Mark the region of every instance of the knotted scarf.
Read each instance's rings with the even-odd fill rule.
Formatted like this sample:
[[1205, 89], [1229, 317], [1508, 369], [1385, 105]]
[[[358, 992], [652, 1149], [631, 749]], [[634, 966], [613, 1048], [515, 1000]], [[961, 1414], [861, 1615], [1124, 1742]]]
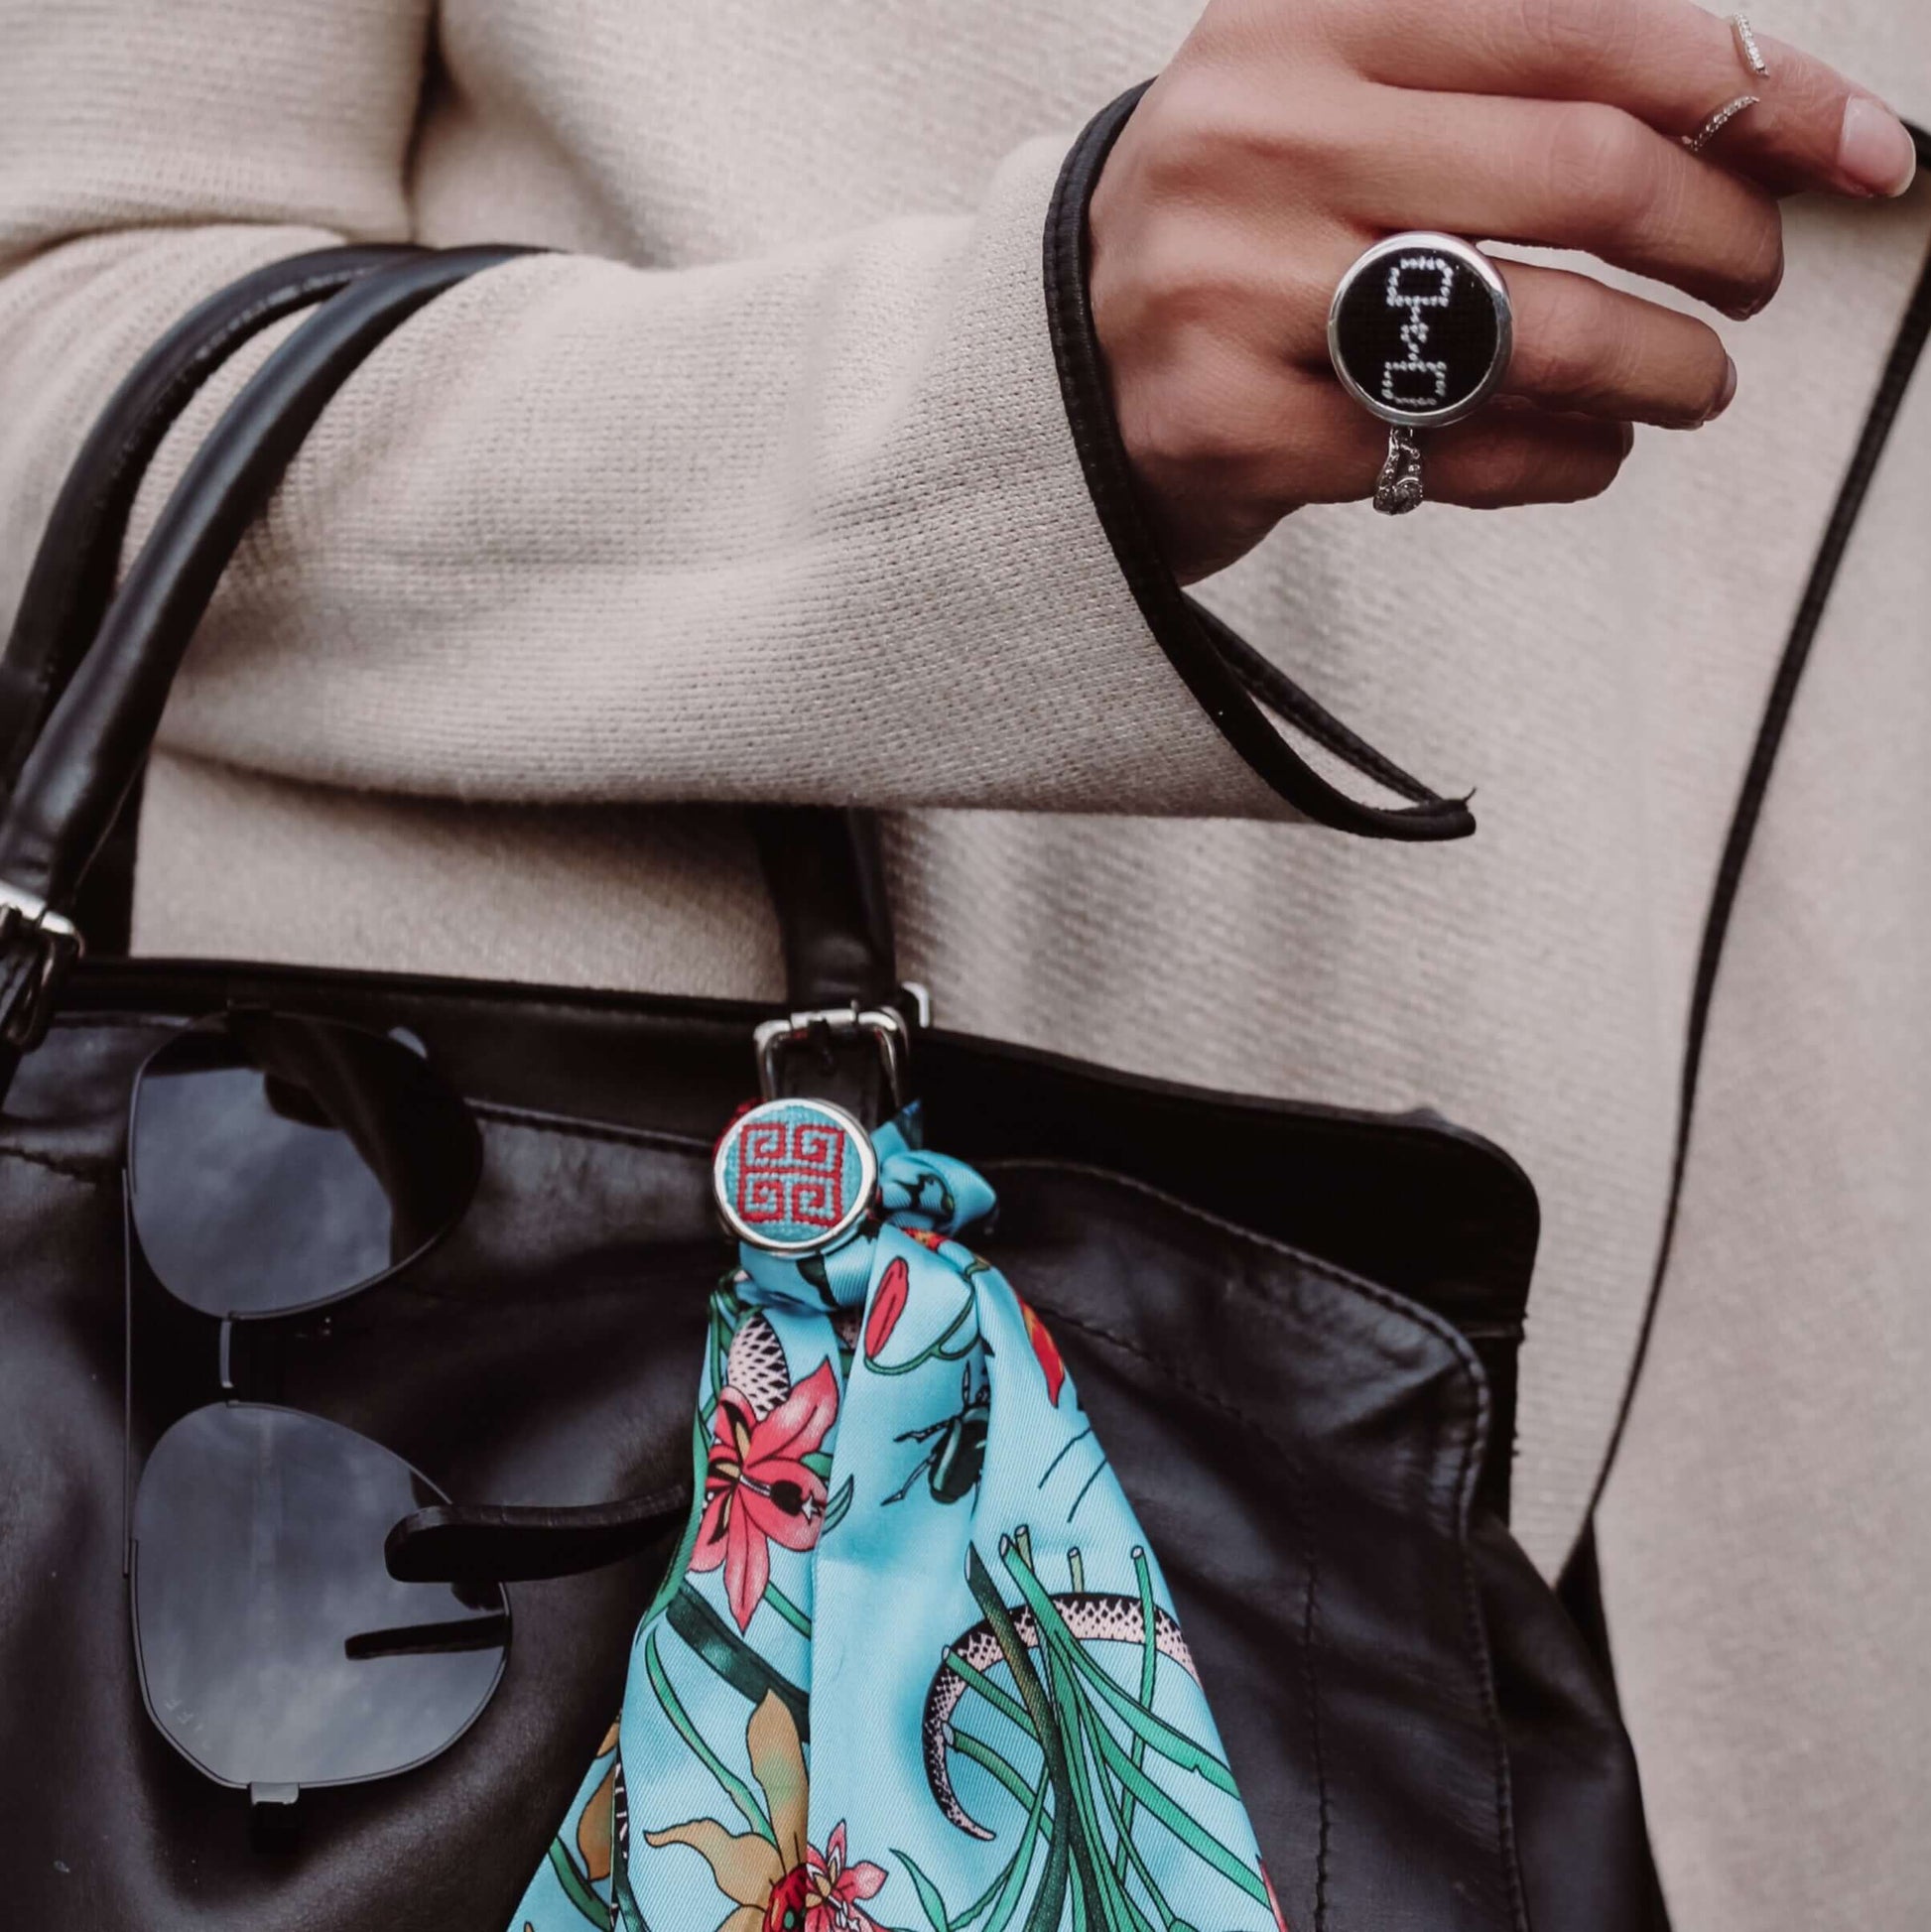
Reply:
[[874, 1133], [881, 1213], [833, 1252], [781, 1257], [749, 1245], [712, 1299], [695, 1435], [699, 1494], [679, 1554], [634, 1638], [623, 1707], [518, 1910], [509, 1932], [1276, 1932], [1282, 1921], [1160, 1570], [1086, 1416], [1050, 1334], [999, 1273], [955, 1237], [992, 1213], [992, 1189], [964, 1162], [920, 1150], [916, 1107]]

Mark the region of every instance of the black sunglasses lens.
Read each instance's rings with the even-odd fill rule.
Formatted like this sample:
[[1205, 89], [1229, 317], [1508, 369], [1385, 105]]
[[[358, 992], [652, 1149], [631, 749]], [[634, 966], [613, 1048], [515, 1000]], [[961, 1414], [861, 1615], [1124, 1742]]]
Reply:
[[148, 1263], [174, 1296], [213, 1316], [264, 1315], [310, 1307], [351, 1294], [415, 1257], [449, 1230], [469, 1203], [480, 1162], [480, 1137], [466, 1108], [411, 1050], [384, 1036], [331, 1022], [264, 1012], [234, 1012], [184, 1030], [149, 1059], [137, 1085], [130, 1131], [129, 1168], [135, 1228]]
[[147, 1462], [135, 1504], [132, 1600], [140, 1671], [148, 1709], [169, 1739], [206, 1774], [227, 1784], [281, 1783], [309, 1786], [365, 1779], [404, 1770], [447, 1748], [483, 1709], [502, 1673], [509, 1636], [507, 1606], [499, 1588], [397, 1583], [384, 1567], [384, 1537], [400, 1516], [447, 1498], [399, 1458], [369, 1440], [320, 1418], [275, 1407], [231, 1403], [197, 1410], [168, 1431]]

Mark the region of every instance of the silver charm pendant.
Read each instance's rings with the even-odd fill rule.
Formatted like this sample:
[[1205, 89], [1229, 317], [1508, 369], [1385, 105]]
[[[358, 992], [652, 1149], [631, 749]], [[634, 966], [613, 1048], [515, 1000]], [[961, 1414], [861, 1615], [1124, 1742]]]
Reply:
[[1390, 430], [1388, 452], [1378, 476], [1373, 500], [1376, 510], [1388, 515], [1402, 515], [1420, 507], [1425, 497], [1420, 449], [1412, 430], [1397, 426]]
[[1331, 359], [1344, 388], [1367, 411], [1390, 426], [1389, 451], [1374, 496], [1376, 509], [1393, 516], [1414, 510], [1424, 499], [1421, 450], [1414, 432], [1458, 422], [1482, 407], [1503, 379], [1513, 350], [1513, 320], [1507, 289], [1496, 267], [1479, 249], [1459, 238], [1430, 231], [1391, 236], [1362, 255], [1344, 277], [1331, 306], [1328, 330]]

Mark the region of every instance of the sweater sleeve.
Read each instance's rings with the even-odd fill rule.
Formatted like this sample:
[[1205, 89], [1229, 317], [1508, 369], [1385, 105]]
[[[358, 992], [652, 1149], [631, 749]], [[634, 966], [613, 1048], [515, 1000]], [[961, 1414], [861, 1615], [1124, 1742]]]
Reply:
[[[762, 800], [1347, 820], [1318, 764], [1368, 799], [1367, 817], [1411, 825], [1395, 836], [1449, 837], [1460, 809], [1407, 780], [1346, 731], [1316, 728], [1314, 765], [1285, 748], [1318, 709], [1254, 655], [1236, 681], [1259, 700], [1270, 746], [1255, 752], [1253, 696], [1232, 722], [1212, 676], [1162, 633], [1163, 576], [1119, 514], [1102, 517], [1104, 452], [1078, 433], [1077, 331], [1050, 318], [1051, 215], [1072, 192], [1075, 275], [1083, 200], [1062, 137], [1022, 145], [966, 214], [909, 215], [836, 237], [701, 268], [647, 269], [570, 253], [536, 256], [488, 270], [415, 318], [349, 381], [232, 569], [181, 677], [163, 737], [173, 747], [244, 768], [348, 788], [507, 801]], [[407, 175], [427, 60], [428, 0], [0, 0], [0, 608], [10, 607], [64, 465], [118, 376], [171, 321], [226, 280], [264, 262], [333, 241], [406, 240], [414, 235]], [[144, 499], [148, 518], [209, 416], [247, 371], [225, 373], [163, 453]], [[1237, 665], [1238, 640], [1205, 648]]]

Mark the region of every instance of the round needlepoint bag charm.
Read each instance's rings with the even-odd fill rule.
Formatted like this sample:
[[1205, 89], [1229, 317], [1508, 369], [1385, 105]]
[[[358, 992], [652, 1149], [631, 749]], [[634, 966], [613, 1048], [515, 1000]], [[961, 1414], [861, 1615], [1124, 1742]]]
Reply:
[[772, 1099], [748, 1110], [733, 1123], [719, 1143], [712, 1167], [716, 1202], [727, 1227], [738, 1239], [775, 1255], [798, 1255], [829, 1250], [852, 1236], [874, 1206], [878, 1187], [878, 1164], [870, 1139], [858, 1121], [838, 1107], [813, 1098]]
[[1425, 497], [1417, 430], [1452, 425], [1482, 407], [1504, 377], [1512, 354], [1512, 312], [1505, 284], [1492, 262], [1472, 244], [1449, 235], [1421, 232], [1392, 236], [1364, 253], [1346, 274], [1332, 302], [1328, 329], [1331, 358], [1340, 380], [1356, 402], [1391, 427], [1388, 458], [1376, 488], [1375, 507], [1386, 514], [1401, 514], [1418, 507]]

